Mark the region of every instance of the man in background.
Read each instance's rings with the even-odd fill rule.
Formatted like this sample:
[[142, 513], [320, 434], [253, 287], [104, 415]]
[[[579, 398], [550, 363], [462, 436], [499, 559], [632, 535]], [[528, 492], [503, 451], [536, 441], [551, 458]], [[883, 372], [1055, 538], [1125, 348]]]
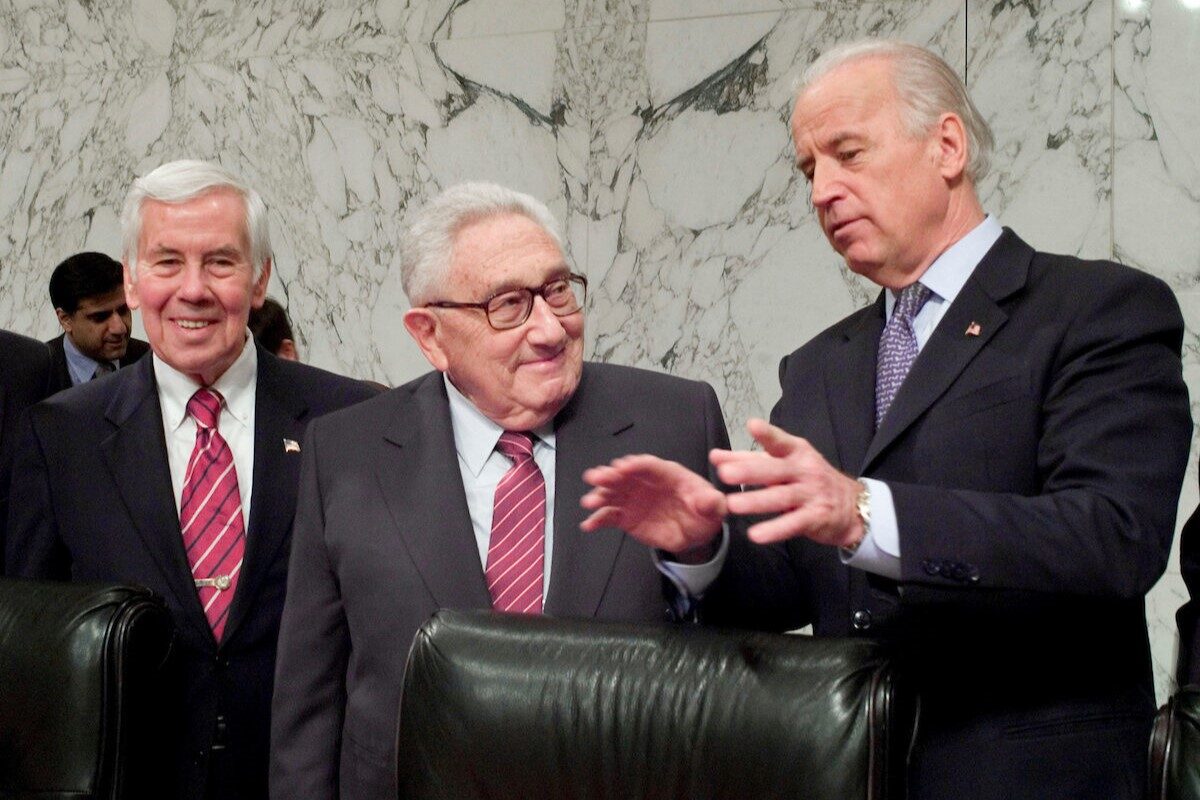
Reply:
[[300, 361], [293, 331], [286, 311], [280, 303], [270, 297], [266, 297], [261, 307], [252, 310], [249, 319], [249, 328], [256, 341], [267, 350], [282, 359], [293, 361]]
[[147, 343], [131, 337], [132, 312], [126, 300], [120, 262], [98, 252], [81, 252], [67, 258], [54, 269], [49, 282], [49, 294], [63, 333], [47, 342], [53, 359], [52, 390], [59, 391], [110, 373], [136, 362], [149, 350]]
[[731, 537], [721, 576], [712, 584], [689, 584], [710, 622], [785, 630], [812, 624], [817, 636], [870, 636], [890, 642], [923, 704], [908, 783], [916, 799], [1141, 798], [1155, 698], [1143, 598], [1166, 567], [1192, 426], [1180, 358], [1184, 324], [1174, 295], [1162, 281], [1127, 267], [1038, 252], [983, 211], [975, 190], [987, 169], [992, 135], [953, 69], [927, 50], [901, 43], [872, 41], [837, 47], [814, 62], [804, 77], [791, 120], [798, 164], [826, 237], [851, 270], [882, 287], [876, 302], [839, 322], [782, 360], [781, 397], [768, 422], [752, 419], [747, 427], [763, 451], [714, 453], [711, 459], [724, 483], [752, 488], [726, 497], [699, 475], [647, 455], [589, 472], [595, 491], [584, 501], [595, 513], [585, 526], [616, 525], [669, 552], [716, 546], [724, 513], [766, 517]]
[[656, 569], [650, 550], [614, 528], [582, 535], [583, 469], [626, 453], [649, 451], [704, 471], [708, 450], [728, 444], [717, 398], [709, 385], [641, 370], [583, 361], [586, 280], [569, 269], [555, 219], [541, 201], [494, 184], [465, 184], [446, 190], [418, 212], [403, 238], [402, 283], [411, 305], [403, 321], [435, 370], [366, 403], [314, 423], [307, 437], [273, 708], [271, 794], [277, 800], [390, 800], [397, 796], [395, 758], [396, 715], [406, 654], [419, 626], [439, 608], [481, 609], [606, 620], [661, 621], [671, 616], [669, 579]]
[[177, 628], [174, 644], [164, 675], [161, 741], [166, 753], [155, 781], [163, 797], [196, 800], [259, 800], [266, 797], [270, 702], [303, 435], [309, 420], [368, 397], [374, 392], [357, 381], [280, 359], [255, 346], [246, 326], [250, 310], [263, 302], [271, 270], [268, 212], [259, 194], [221, 167], [193, 160], [165, 164], [133, 182], [122, 215], [125, 288], [130, 308], [140, 309], [153, 354], [107, 379], [83, 384], [35, 406], [27, 417], [14, 468], [13, 493], [22, 499], [11, 510], [8, 558], [12, 575], [76, 581], [133, 581], [163, 596]]

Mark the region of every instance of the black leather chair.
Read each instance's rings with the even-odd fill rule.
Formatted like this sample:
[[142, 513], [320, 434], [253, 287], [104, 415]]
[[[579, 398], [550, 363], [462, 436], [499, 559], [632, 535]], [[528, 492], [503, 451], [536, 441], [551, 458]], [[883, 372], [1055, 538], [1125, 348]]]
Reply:
[[1150, 748], [1149, 786], [1147, 796], [1151, 800], [1200, 800], [1200, 686], [1192, 685], [1181, 688], [1158, 712], [1153, 729]]
[[406, 669], [398, 728], [398, 785], [401, 798], [441, 798], [704, 799], [785, 798], [894, 800], [903, 796], [904, 765], [914, 730], [915, 710], [880, 646], [872, 642], [719, 631], [697, 627], [639, 626], [443, 610], [433, 617], [416, 636]]
[[161, 727], [156, 722], [156, 679], [168, 652], [172, 634], [171, 620], [162, 602], [145, 589], [125, 586], [103, 586], [0, 579], [0, 797], [27, 800], [120, 800], [161, 797], [153, 778], [157, 761], [156, 737], [161, 737]]

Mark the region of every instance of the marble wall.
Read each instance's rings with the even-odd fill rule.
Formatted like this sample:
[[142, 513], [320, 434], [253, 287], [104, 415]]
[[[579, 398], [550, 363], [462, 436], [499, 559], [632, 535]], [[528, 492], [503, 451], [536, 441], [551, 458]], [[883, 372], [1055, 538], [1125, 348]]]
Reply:
[[[1190, 386], [1200, 390], [1200, 142], [1200, 0], [344, 0], [0, 0], [0, 326], [47, 338], [57, 327], [44, 292], [49, 268], [81, 248], [118, 252], [117, 211], [130, 178], [166, 160], [187, 156], [218, 160], [259, 186], [274, 212], [276, 268], [270, 291], [289, 308], [306, 360], [334, 370], [397, 385], [427, 369], [400, 324], [405, 307], [396, 268], [398, 231], [409, 210], [447, 184], [466, 178], [494, 179], [544, 198], [565, 223], [571, 258], [591, 279], [588, 350], [595, 358], [661, 369], [714, 383], [739, 445], [746, 416], [767, 412], [777, 396], [775, 369], [780, 356], [872, 297], [872, 287], [847, 272], [820, 234], [793, 165], [786, 123], [792, 82], [817, 53], [834, 43], [867, 35], [894, 36], [931, 46], [961, 70], [998, 137], [997, 168], [981, 188], [986, 208], [1040, 249], [1123, 260], [1165, 278], [1176, 290], [1188, 321], [1186, 368]], [[1174, 566], [1151, 595], [1149, 608], [1160, 694], [1167, 691], [1175, 644], [1173, 614], [1185, 594]], [[1194, 457], [1180, 507], [1187, 513], [1197, 503]]]

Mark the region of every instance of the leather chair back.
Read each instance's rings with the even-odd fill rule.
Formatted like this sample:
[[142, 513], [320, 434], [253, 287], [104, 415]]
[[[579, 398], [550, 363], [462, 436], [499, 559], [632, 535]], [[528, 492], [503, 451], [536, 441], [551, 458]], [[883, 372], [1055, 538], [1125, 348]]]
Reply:
[[405, 674], [398, 730], [398, 784], [401, 798], [490, 798], [521, 797], [625, 800], [659, 798], [713, 799], [776, 798], [895, 800], [903, 796], [904, 764], [914, 731], [914, 704], [898, 684], [892, 666], [879, 644], [861, 640], [838, 640], [673, 626], [644, 626], [442, 610], [425, 625], [415, 638]]
[[1148, 798], [1152, 800], [1200, 800], [1200, 684], [1181, 688], [1157, 713], [1151, 739]]
[[172, 626], [164, 604], [147, 590], [135, 587], [85, 585], [0, 578], [0, 797], [27, 800], [119, 800], [156, 796], [151, 776], [155, 774], [155, 737], [162, 733], [154, 723], [156, 678], [170, 647]]

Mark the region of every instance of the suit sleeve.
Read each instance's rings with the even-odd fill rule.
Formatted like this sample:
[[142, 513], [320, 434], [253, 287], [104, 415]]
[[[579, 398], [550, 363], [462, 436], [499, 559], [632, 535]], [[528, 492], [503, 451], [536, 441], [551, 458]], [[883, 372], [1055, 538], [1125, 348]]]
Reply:
[[1140, 599], [1163, 573], [1170, 553], [1179, 492], [1191, 436], [1190, 409], [1179, 356], [1183, 327], [1177, 301], [1163, 282], [1133, 272], [1125, 278], [1088, 292], [1047, 363], [1041, 396], [1040, 435], [1036, 442], [1036, 483], [1028, 493], [952, 489], [890, 481], [900, 531], [902, 582], [908, 585], [907, 602], [936, 602], [949, 598], [943, 590], [970, 587], [1120, 599]]
[[21, 418], [19, 439], [14, 460], [7, 531], [5, 570], [9, 576], [41, 579], [68, 580], [71, 576], [70, 557], [60, 537], [54, 509], [53, 490], [47, 456], [40, 432], [40, 409], [31, 409]]
[[1181, 572], [1191, 598], [1177, 611], [1177, 621], [1179, 632], [1179, 662], [1177, 678], [1178, 685], [1200, 684], [1200, 510], [1196, 510], [1183, 528], [1180, 551]]
[[345, 710], [345, 679], [350, 643], [339, 586], [325, 544], [320, 451], [318, 422], [310, 426], [306, 435], [290, 560], [287, 591], [281, 626], [272, 710], [271, 735], [270, 796], [278, 800], [336, 800], [338, 793], [341, 734]]

